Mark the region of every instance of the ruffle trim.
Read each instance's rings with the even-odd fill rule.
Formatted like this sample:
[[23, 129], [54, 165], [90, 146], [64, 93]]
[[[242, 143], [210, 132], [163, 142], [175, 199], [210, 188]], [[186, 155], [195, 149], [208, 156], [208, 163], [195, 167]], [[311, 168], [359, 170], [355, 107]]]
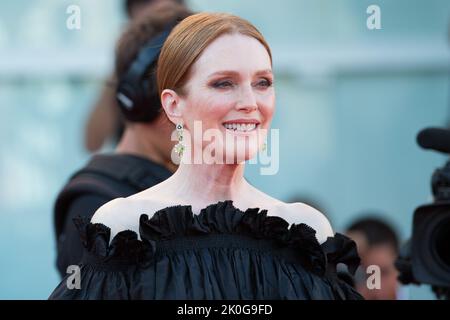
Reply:
[[281, 246], [294, 249], [306, 268], [319, 275], [323, 275], [331, 268], [335, 270], [337, 263], [345, 263], [353, 275], [360, 262], [354, 241], [344, 235], [336, 233], [334, 237], [330, 237], [321, 245], [317, 240], [315, 230], [306, 224], [294, 224], [290, 226], [288, 222], [279, 216], [268, 216], [267, 211], [256, 208], [249, 208], [244, 212], [234, 206], [231, 200], [211, 204], [202, 210], [198, 215], [194, 215], [191, 206], [183, 205], [167, 207], [158, 211], [149, 219], [148, 215], [144, 214], [140, 216], [139, 225], [140, 241], [135, 231], [125, 230], [120, 232], [110, 241], [110, 228], [102, 224], [91, 224], [88, 219], [79, 217], [74, 219], [84, 245], [88, 252], [103, 261], [111, 260], [126, 263], [144, 263], [152, 260], [158, 241], [167, 240], [189, 236], [213, 234], [235, 234], [246, 235], [258, 239], [271, 239]]

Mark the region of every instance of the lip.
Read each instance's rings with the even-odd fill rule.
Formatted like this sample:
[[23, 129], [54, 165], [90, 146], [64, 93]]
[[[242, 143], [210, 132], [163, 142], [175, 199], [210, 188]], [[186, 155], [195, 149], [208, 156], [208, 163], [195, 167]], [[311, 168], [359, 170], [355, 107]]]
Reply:
[[260, 123], [261, 122], [255, 119], [236, 119], [234, 120], [229, 120], [222, 123], [223, 124], [231, 124], [235, 123], [238, 124], [254, 124], [259, 125]]

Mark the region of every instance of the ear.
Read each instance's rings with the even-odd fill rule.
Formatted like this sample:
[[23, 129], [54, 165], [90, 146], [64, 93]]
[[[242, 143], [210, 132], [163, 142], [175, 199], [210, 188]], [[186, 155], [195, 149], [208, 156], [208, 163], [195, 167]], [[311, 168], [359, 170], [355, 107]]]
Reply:
[[161, 95], [161, 103], [164, 110], [167, 116], [172, 123], [177, 124], [183, 122], [182, 118], [182, 114], [183, 104], [181, 97], [173, 90], [169, 89], [164, 89]]

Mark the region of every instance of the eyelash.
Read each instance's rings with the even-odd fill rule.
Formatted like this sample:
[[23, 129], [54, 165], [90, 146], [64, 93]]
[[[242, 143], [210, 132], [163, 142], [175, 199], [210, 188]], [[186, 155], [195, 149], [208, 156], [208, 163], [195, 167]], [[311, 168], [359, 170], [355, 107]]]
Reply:
[[267, 87], [271, 87], [273, 85], [273, 81], [272, 81], [269, 79], [265, 78], [258, 82], [260, 84], [263, 82], [267, 83], [263, 86]]
[[233, 85], [234, 84], [230, 81], [226, 80], [227, 81], [218, 81], [213, 83], [212, 86], [214, 88], [221, 89], [226, 88]]
[[[213, 88], [220, 89], [225, 89], [229, 87], [234, 85], [235, 84], [231, 81], [227, 80], [223, 81], [218, 81], [213, 83], [212, 86]], [[272, 86], [274, 82], [269, 79], [265, 78], [260, 81], [256, 84], [258, 85], [264, 82], [265, 84], [262, 86], [266, 88], [267, 88]]]

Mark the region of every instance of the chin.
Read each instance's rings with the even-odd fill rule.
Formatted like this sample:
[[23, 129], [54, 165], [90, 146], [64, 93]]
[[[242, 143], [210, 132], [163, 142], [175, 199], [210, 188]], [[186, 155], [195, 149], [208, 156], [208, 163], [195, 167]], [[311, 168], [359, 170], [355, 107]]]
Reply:
[[243, 149], [231, 150], [226, 149], [224, 153], [226, 155], [225, 159], [225, 163], [230, 164], [239, 164], [249, 160], [253, 158], [257, 155], [257, 150], [254, 148], [241, 148]]

